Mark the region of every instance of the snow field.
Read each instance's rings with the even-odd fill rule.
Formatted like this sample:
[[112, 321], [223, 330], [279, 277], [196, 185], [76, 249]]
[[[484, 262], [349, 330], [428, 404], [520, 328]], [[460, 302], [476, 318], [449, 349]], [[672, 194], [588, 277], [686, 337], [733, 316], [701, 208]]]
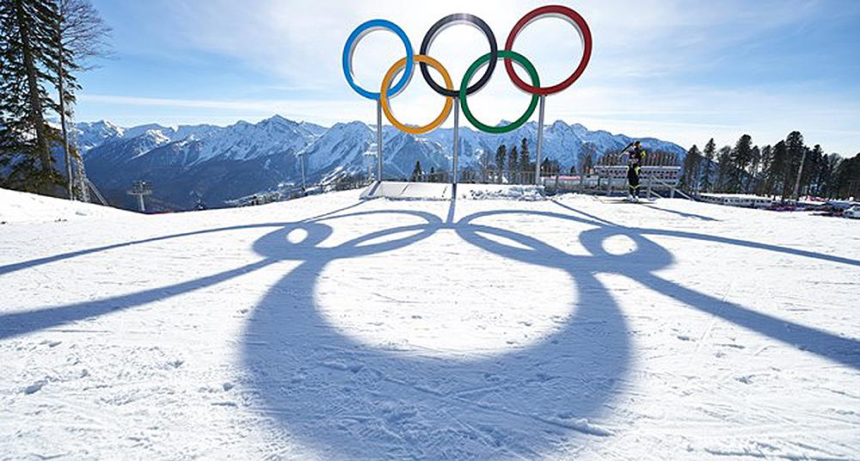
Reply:
[[567, 195], [554, 201], [464, 200], [454, 201], [360, 201], [353, 191], [252, 208], [150, 216], [123, 213], [54, 222], [63, 207], [50, 200], [22, 207], [17, 219], [0, 227], [0, 389], [0, 459], [35, 459], [58, 456], [74, 459], [573, 459], [860, 459], [860, 323], [855, 305], [860, 279], [860, 234], [854, 222], [797, 214], [780, 214], [669, 200], [633, 205], [600, 198]]

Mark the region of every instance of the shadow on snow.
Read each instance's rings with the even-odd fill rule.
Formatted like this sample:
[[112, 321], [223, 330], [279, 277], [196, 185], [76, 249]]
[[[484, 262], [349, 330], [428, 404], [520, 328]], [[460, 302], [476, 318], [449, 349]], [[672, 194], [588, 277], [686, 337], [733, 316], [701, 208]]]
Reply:
[[[253, 389], [264, 405], [260, 410], [270, 415], [303, 444], [338, 458], [464, 458], [480, 456], [537, 456], [563, 444], [578, 443], [578, 439], [605, 435], [609, 432], [586, 421], [609, 415], [613, 399], [623, 392], [617, 387], [628, 371], [631, 354], [628, 328], [616, 302], [595, 276], [606, 272], [625, 276], [696, 309], [851, 368], [860, 370], [860, 341], [774, 317], [685, 288], [655, 275], [675, 261], [670, 252], [646, 237], [652, 235], [707, 241], [816, 259], [856, 267], [860, 261], [789, 248], [689, 232], [623, 227], [554, 201], [560, 207], [584, 217], [552, 212], [511, 210], [477, 213], [455, 221], [453, 201], [445, 222], [433, 214], [414, 211], [385, 210], [342, 214], [358, 204], [300, 222], [239, 226], [160, 237], [59, 255], [0, 267], [0, 275], [93, 253], [175, 238], [238, 229], [273, 227], [277, 229], [254, 242], [254, 249], [264, 259], [239, 268], [171, 286], [96, 301], [0, 315], [0, 339], [22, 335], [134, 307], [214, 285], [285, 259], [301, 262], [271, 289], [255, 309], [246, 331], [243, 356]], [[566, 271], [576, 287], [574, 315], [558, 330], [534, 345], [495, 356], [460, 361], [367, 346], [342, 334], [321, 316], [313, 296], [319, 276], [330, 262], [396, 251], [425, 239], [443, 229], [453, 231], [466, 242], [506, 259]], [[522, 215], [562, 220], [590, 226], [578, 235], [589, 256], [569, 255], [531, 236], [476, 222], [483, 218]], [[318, 247], [333, 233], [328, 221], [383, 215], [409, 215], [424, 222], [370, 233], [333, 247]], [[625, 234], [637, 244], [636, 252], [613, 256], [604, 249], [605, 239]], [[307, 231], [307, 238], [295, 245], [285, 237], [298, 227]], [[508, 239], [518, 246], [499, 243]]]

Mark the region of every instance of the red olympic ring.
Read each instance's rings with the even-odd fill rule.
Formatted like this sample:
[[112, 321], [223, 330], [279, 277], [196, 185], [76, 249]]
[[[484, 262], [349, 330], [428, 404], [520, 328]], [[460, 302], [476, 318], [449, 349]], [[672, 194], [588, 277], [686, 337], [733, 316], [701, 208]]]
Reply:
[[560, 92], [568, 88], [581, 77], [589, 62], [592, 51], [592, 38], [590, 30], [585, 20], [575, 11], [567, 7], [559, 5], [548, 5], [536, 9], [525, 15], [512, 29], [507, 39], [505, 49], [513, 52], [513, 46], [516, 38], [523, 29], [533, 22], [546, 16], [553, 16], [568, 20], [579, 30], [583, 43], [583, 56], [576, 70], [565, 80], [558, 84], [547, 87], [536, 87], [528, 84], [521, 79], [514, 70], [513, 63], [509, 57], [504, 59], [505, 68], [510, 78], [517, 87], [530, 94], [544, 96]]

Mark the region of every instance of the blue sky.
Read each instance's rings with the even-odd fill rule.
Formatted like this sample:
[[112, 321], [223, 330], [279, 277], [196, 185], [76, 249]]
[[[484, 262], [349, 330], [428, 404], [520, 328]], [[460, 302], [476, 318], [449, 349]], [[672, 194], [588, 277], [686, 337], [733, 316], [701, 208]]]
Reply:
[[[860, 151], [860, 0], [707, 1], [679, 0], [562, 2], [583, 14], [594, 35], [594, 56], [584, 76], [571, 89], [547, 99], [547, 118], [635, 136], [655, 136], [685, 145], [703, 144], [712, 136], [721, 144], [730, 144], [747, 132], [761, 145], [781, 140], [790, 130], [802, 130], [809, 144], [821, 144], [826, 151], [852, 155]], [[426, 29], [442, 16], [455, 12], [475, 13], [489, 23], [502, 47], [512, 26], [523, 14], [547, 2], [517, 0], [406, 2], [387, 0], [368, 2], [355, 1], [215, 0], [92, 0], [111, 28], [114, 56], [83, 76], [76, 117], [81, 121], [108, 120], [124, 126], [156, 122], [167, 125], [207, 123], [227, 125], [239, 120], [256, 121], [277, 113], [289, 118], [328, 125], [354, 120], [375, 121], [375, 104], [354, 94], [343, 78], [340, 63], [343, 43], [354, 27], [370, 18], [388, 18], [403, 27], [417, 52]], [[531, 24], [517, 40], [515, 49], [536, 64], [543, 82], [559, 82], [576, 67], [582, 49], [575, 30], [559, 19], [547, 19]], [[357, 80], [367, 88], [376, 90], [389, 66], [403, 55], [402, 45], [393, 34], [373, 33], [360, 43], [355, 58]], [[528, 103], [528, 97], [517, 90], [503, 72], [497, 72], [487, 87], [468, 101], [480, 119], [491, 122], [516, 119]], [[466, 26], [447, 29], [434, 43], [431, 54], [443, 63], [458, 83], [468, 65], [488, 49], [481, 33]], [[402, 121], [424, 124], [435, 117], [444, 102], [418, 77], [392, 102], [394, 112]]]

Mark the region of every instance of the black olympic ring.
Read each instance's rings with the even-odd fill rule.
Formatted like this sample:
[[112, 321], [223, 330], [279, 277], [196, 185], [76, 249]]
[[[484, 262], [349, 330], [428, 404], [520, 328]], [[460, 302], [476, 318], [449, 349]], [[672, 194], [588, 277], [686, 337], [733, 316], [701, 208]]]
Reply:
[[[460, 24], [466, 24], [471, 25], [480, 30], [486, 37], [490, 45], [490, 60], [484, 73], [480, 79], [466, 90], [466, 95], [472, 95], [481, 89], [488, 83], [494, 72], [498, 58], [498, 45], [493, 31], [485, 21], [475, 15], [463, 13], [455, 13], [442, 18], [433, 25], [424, 36], [420, 50], [420, 55], [429, 55], [429, 50], [433, 42], [440, 33], [449, 27]], [[426, 63], [420, 62], [420, 67], [423, 78], [436, 93], [449, 98], [458, 98], [460, 92], [456, 89], [447, 89], [437, 84], [433, 79]]]

